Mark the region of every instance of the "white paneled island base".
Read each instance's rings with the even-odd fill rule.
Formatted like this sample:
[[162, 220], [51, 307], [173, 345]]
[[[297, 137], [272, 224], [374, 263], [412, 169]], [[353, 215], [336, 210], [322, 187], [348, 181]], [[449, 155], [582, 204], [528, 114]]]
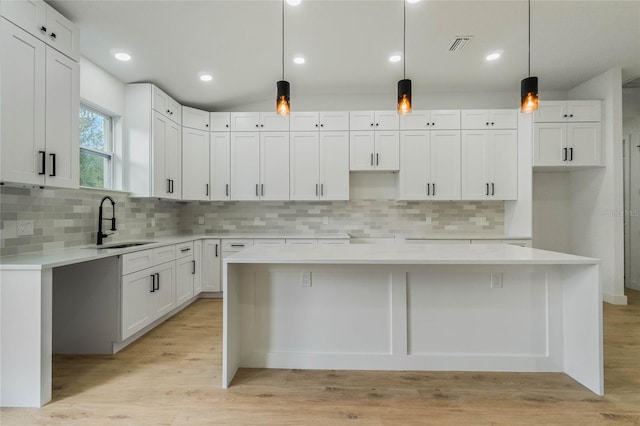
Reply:
[[288, 368], [313, 369], [497, 371], [534, 372], [564, 372], [597, 394], [603, 395], [602, 308], [598, 260], [594, 259], [509, 245], [349, 245], [330, 247], [254, 247], [225, 259], [224, 284], [223, 388], [229, 386], [238, 368]]

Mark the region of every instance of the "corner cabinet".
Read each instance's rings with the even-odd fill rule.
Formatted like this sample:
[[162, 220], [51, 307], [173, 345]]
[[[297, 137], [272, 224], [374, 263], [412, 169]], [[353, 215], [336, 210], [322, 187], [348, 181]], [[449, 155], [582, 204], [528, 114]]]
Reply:
[[601, 101], [541, 101], [538, 110], [534, 114], [533, 166], [540, 168], [562, 169], [567, 170], [577, 167], [597, 167], [602, 165], [602, 154]]
[[[4, 18], [0, 18], [0, 73], [2, 77], [0, 108], [2, 112], [0, 119], [0, 181], [43, 186], [78, 188], [79, 179], [79, 67], [76, 62], [43, 42], [37, 37]], [[28, 2], [2, 2], [2, 13], [18, 4]]]
[[176, 109], [177, 103], [156, 87], [150, 84], [128, 84], [126, 88], [126, 108], [127, 114], [125, 136], [128, 147], [126, 160], [128, 172], [128, 189], [133, 196], [146, 197], [154, 197], [178, 200], [182, 198], [182, 134], [180, 109]]
[[182, 200], [198, 200], [205, 201], [210, 199], [210, 144], [209, 119], [209, 112], [187, 107], [182, 107], [182, 186]]

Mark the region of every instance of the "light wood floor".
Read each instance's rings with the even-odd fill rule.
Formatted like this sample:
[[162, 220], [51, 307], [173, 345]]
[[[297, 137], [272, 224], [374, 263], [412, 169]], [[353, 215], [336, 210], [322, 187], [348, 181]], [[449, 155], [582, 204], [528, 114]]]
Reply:
[[640, 424], [640, 292], [627, 291], [629, 306], [604, 305], [605, 372], [605, 397], [598, 397], [563, 374], [532, 373], [389, 372], [320, 371], [296, 370], [240, 370], [230, 390], [221, 390], [222, 303], [218, 300], [200, 300], [115, 356], [54, 356], [53, 401], [41, 409], [1, 409], [0, 417], [1, 426], [18, 425], [326, 425], [334, 424], [435, 425], [544, 424], [580, 425], [605, 424]]

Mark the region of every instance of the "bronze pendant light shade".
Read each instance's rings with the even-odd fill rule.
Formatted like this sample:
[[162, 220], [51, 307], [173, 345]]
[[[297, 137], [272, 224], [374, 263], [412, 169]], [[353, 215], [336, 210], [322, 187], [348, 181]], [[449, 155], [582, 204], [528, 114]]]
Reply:
[[290, 111], [290, 86], [289, 82], [284, 80], [284, 20], [284, 16], [285, 0], [282, 0], [282, 80], [277, 82], [276, 110], [277, 114], [284, 116], [289, 115]]
[[528, 74], [529, 76], [521, 81], [521, 112], [526, 113], [531, 113], [538, 109], [538, 77], [531, 77], [531, 0], [528, 0]]

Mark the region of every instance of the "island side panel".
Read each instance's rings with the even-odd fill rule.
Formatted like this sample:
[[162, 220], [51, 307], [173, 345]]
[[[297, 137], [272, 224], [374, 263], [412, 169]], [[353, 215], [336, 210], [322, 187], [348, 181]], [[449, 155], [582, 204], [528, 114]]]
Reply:
[[0, 373], [1, 377], [0, 402], [1, 407], [40, 407], [51, 400], [52, 366], [52, 275], [51, 269], [43, 270], [0, 270], [0, 322], [2, 341], [0, 352]]
[[222, 387], [227, 388], [231, 382], [239, 367], [240, 353], [240, 340], [239, 329], [240, 319], [239, 312], [240, 308], [239, 303], [239, 290], [240, 284], [239, 280], [241, 264], [228, 264], [225, 262], [223, 266], [223, 356]]
[[598, 395], [604, 395], [603, 339], [602, 322], [602, 294], [600, 280], [600, 265], [566, 265], [563, 279], [564, 327], [564, 371], [573, 378]]

